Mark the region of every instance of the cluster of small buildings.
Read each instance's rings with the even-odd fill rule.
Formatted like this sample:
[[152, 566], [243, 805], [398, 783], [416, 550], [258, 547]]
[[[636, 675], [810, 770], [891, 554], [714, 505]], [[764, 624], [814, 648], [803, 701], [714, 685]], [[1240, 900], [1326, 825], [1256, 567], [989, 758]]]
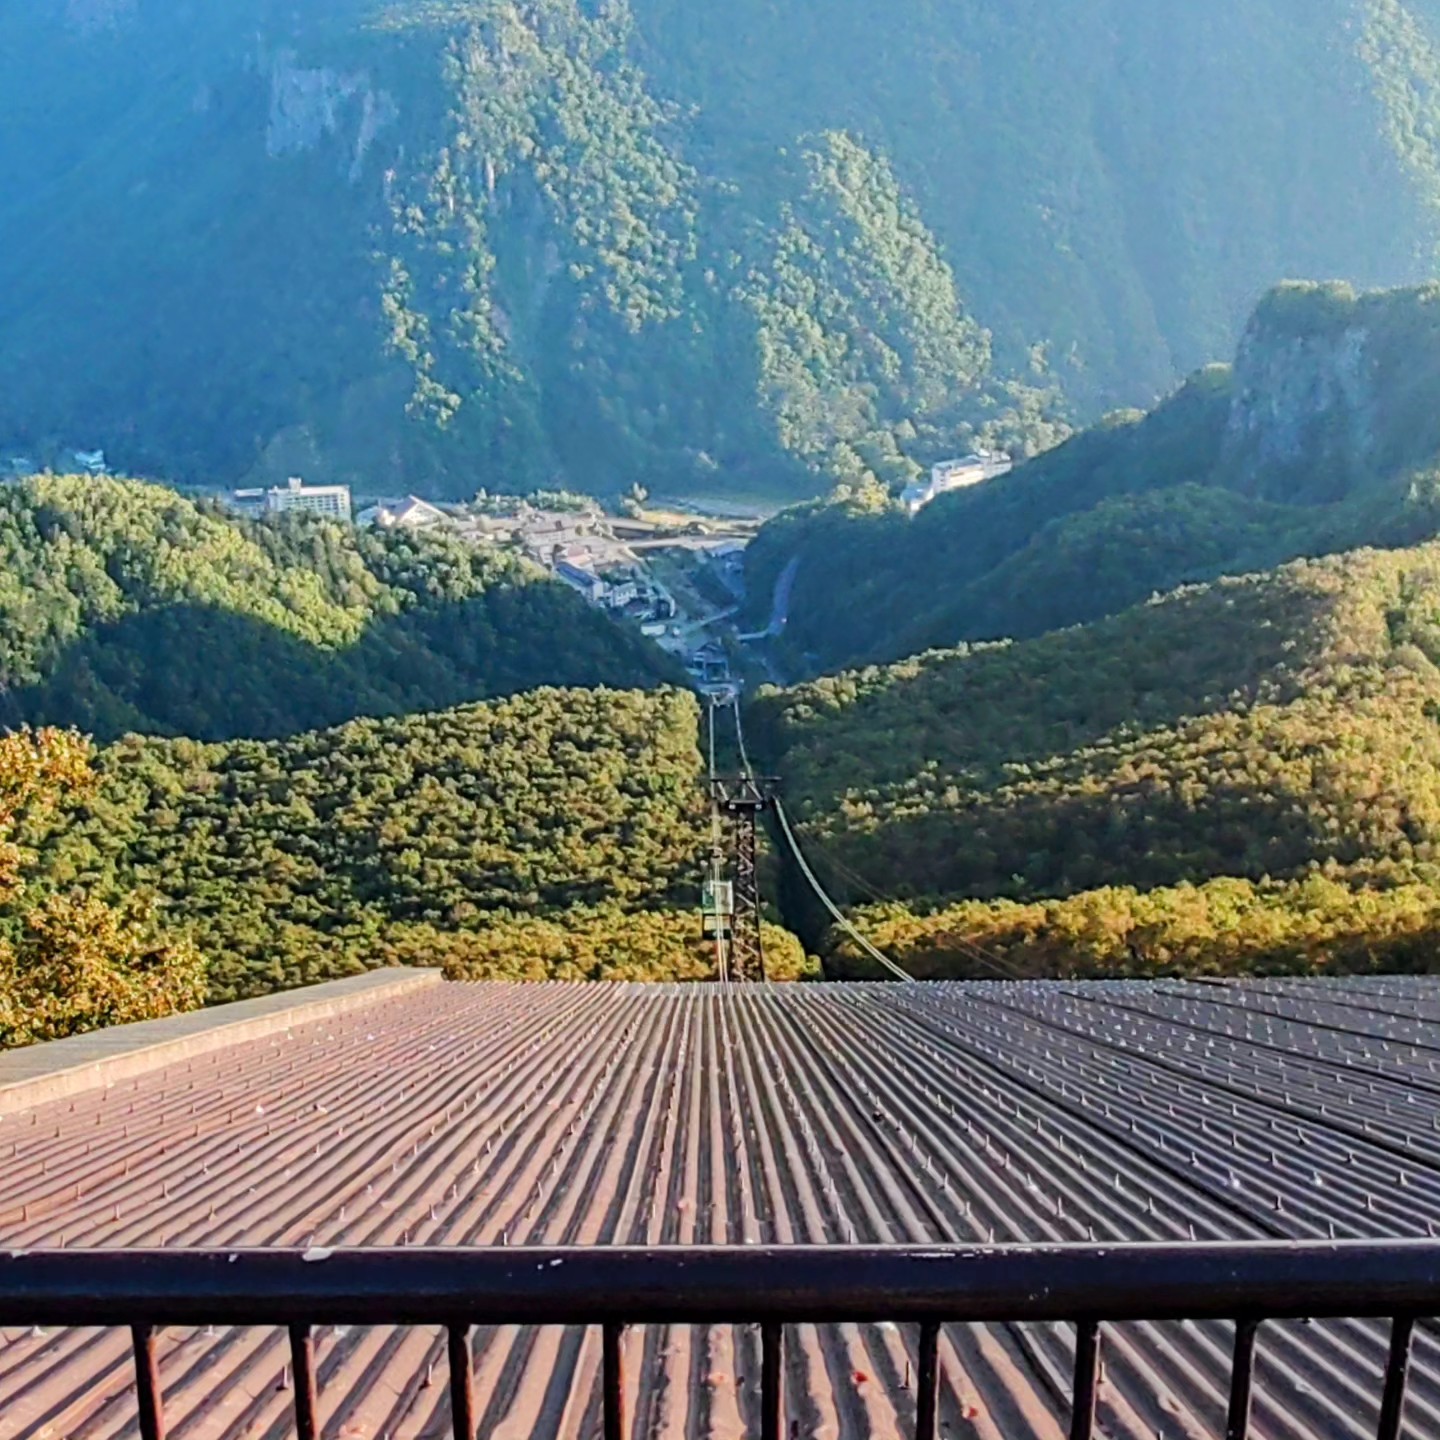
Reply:
[[554, 577], [578, 592], [592, 605], [623, 615], [639, 624], [643, 633], [652, 636], [663, 633], [666, 625], [677, 613], [676, 602], [667, 589], [637, 566], [598, 574], [593, 570], [569, 561], [561, 561], [554, 566]]
[[[638, 626], [643, 634], [681, 655], [688, 655], [677, 599], [640, 559], [630, 541], [618, 534], [599, 506], [545, 509], [523, 501], [508, 509], [433, 504], [413, 495], [376, 502], [355, 513], [351, 487], [341, 484], [310, 485], [297, 476], [280, 485], [232, 490], [226, 500], [237, 513], [258, 517], [303, 513], [366, 527], [405, 531], [442, 530], [474, 545], [509, 545], [522, 551], [590, 603]], [[733, 594], [743, 589], [743, 541], [704, 544], [688, 543]], [[62, 464], [68, 471], [98, 477], [110, 474], [103, 450], [65, 452]], [[689, 657], [698, 680], [714, 684], [728, 682], [728, 668], [722, 653], [696, 653]], [[0, 482], [16, 481], [39, 471], [32, 457], [16, 453], [0, 456]], [[637, 547], [642, 550], [665, 544], [647, 529]]]
[[415, 532], [442, 530], [464, 541], [478, 545], [500, 545], [515, 541], [515, 524], [507, 519], [475, 514], [458, 505], [435, 505], [411, 494], [402, 498], [380, 501], [359, 512], [355, 524], [364, 527]]
[[418, 531], [448, 524], [453, 518], [440, 508], [412, 495], [398, 501], [387, 501], [375, 504], [358, 513], [356, 523], [361, 526], [392, 530], [396, 529]]
[[722, 699], [732, 698], [736, 692], [736, 683], [731, 671], [729, 657], [723, 645], [717, 639], [710, 639], [691, 652], [686, 661], [686, 668], [694, 680], [697, 689], [703, 694]]
[[902, 491], [901, 501], [909, 513], [914, 514], [943, 493], [971, 487], [1008, 473], [1014, 468], [1012, 458], [1006, 453], [978, 450], [966, 456], [933, 465], [929, 479], [911, 484]]
[[[64, 452], [57, 460], [52, 456], [52, 463], [65, 473], [91, 476], [96, 478], [108, 476], [111, 472], [107, 464], [105, 451], [98, 450], [72, 450]], [[0, 458], [0, 481], [17, 481], [39, 473], [52, 465], [40, 465], [30, 454], [12, 453]]]
[[603, 516], [598, 509], [574, 512], [538, 510], [525, 506], [507, 522], [512, 528], [518, 542], [531, 558], [548, 567], [566, 563], [589, 568], [594, 557], [611, 543], [611, 536], [602, 533]]
[[508, 526], [514, 541], [533, 559], [592, 604], [635, 620], [647, 634], [656, 623], [661, 627], [677, 612], [675, 602], [666, 589], [644, 572], [626, 546], [616, 538], [599, 506], [577, 511], [540, 510], [522, 504], [516, 516], [482, 523]]
[[[634, 558], [616, 540], [598, 506], [578, 511], [546, 511], [521, 503], [513, 515], [476, 514], [463, 507], [440, 507], [413, 495], [370, 505], [353, 517], [357, 525], [392, 530], [427, 531], [441, 528], [474, 544], [515, 544], [596, 607], [624, 614], [649, 634], [658, 626], [660, 634], [678, 609], [672, 595], [638, 566], [623, 563]], [[311, 486], [292, 478], [285, 487], [234, 492], [231, 503], [239, 510], [262, 515], [302, 511], [351, 520], [351, 493], [347, 486]]]

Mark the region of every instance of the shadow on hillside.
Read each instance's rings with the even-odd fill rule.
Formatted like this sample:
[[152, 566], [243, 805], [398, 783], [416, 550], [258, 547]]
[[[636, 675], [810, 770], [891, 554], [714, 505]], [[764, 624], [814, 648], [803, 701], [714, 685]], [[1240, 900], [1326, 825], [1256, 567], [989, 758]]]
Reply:
[[838, 902], [852, 905], [873, 903], [876, 894], [845, 878], [858, 876], [880, 893], [902, 901], [950, 897], [988, 900], [1014, 895], [1061, 898], [1118, 883], [1142, 891], [1229, 876], [1258, 880], [1298, 873], [1312, 860], [1353, 863], [1362, 857], [1363, 845], [1343, 827], [1336, 829], [1307, 796], [1257, 789], [1238, 778], [1214, 781], [1200, 798], [1184, 799], [1162, 786], [1138, 786], [1121, 794], [1038, 796], [1010, 805], [982, 802], [966, 808], [896, 818], [886, 822], [878, 846], [864, 838], [829, 842], [827, 849], [840, 865], [820, 855], [817, 864]]
[[93, 629], [56, 656], [45, 682], [5, 695], [4, 721], [76, 725], [103, 742], [133, 731], [215, 741], [240, 737], [270, 739], [336, 724], [361, 716], [388, 716], [437, 709], [545, 685], [635, 687], [684, 678], [670, 672], [662, 653], [553, 585], [501, 587], [460, 603], [388, 616], [372, 622], [352, 646], [334, 650], [312, 644], [264, 621], [211, 605], [179, 604], [139, 613]]
[[958, 655], [940, 655], [814, 684], [816, 692], [843, 702], [837, 711], [820, 702], [784, 736], [775, 727], [786, 700], [757, 705], [752, 737], [757, 751], [771, 757], [812, 812], [831, 813], [853, 793], [869, 798], [882, 791], [954, 781], [985, 793], [1045, 768], [1066, 774], [1092, 768], [1095, 750], [1114, 737], [1163, 732], [1192, 717], [1233, 710], [1261, 693], [1270, 701], [1288, 702], [1304, 688], [1295, 658], [1315, 659], [1308, 637], [1317, 634], [1332, 597], [1322, 592], [1275, 583], [1199, 591], [1074, 630]]

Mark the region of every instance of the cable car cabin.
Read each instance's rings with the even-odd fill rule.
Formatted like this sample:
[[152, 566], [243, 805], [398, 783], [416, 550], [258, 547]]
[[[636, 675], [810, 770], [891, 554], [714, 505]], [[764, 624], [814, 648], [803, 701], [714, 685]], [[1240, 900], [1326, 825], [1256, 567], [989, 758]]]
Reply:
[[705, 879], [702, 893], [702, 934], [704, 939], [731, 939], [734, 908], [734, 882]]

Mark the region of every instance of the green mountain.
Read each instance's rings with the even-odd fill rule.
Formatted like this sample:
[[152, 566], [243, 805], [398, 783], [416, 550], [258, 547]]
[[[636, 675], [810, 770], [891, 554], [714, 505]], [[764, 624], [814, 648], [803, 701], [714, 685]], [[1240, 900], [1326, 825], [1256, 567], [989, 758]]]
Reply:
[[550, 684], [633, 686], [681, 677], [660, 651], [524, 561], [446, 538], [365, 531], [302, 516], [254, 523], [155, 485], [44, 475], [0, 489], [0, 722], [76, 726], [103, 739], [134, 731], [212, 739], [285, 735], [359, 716], [402, 715]]
[[[826, 882], [869, 936], [918, 973], [1144, 974], [1210, 971], [1432, 968], [1440, 923], [1440, 543], [1389, 552], [1365, 551], [1185, 590], [1104, 621], [1028, 641], [943, 651], [763, 695], [751, 713], [752, 747], [785, 777], [789, 808]], [[843, 961], [849, 949], [832, 936], [831, 955]]]
[[1151, 412], [1120, 412], [1003, 477], [937, 498], [911, 517], [875, 483], [842, 488], [836, 499], [785, 512], [763, 529], [746, 560], [754, 623], [763, 626], [780, 576], [794, 575], [780, 653], [797, 674], [890, 658], [960, 641], [1026, 637], [1109, 615], [1180, 584], [1272, 567], [1288, 559], [1370, 545], [1406, 545], [1433, 536], [1440, 520], [1440, 286], [1357, 294], [1347, 286], [1289, 284], [1263, 299], [1244, 332], [1234, 365], [1202, 369]]
[[[689, 693], [542, 689], [508, 699], [401, 719], [365, 720], [276, 742], [238, 741], [221, 745], [130, 737], [98, 752], [95, 792], [55, 814], [41, 816], [17, 837], [29, 851], [28, 904], [52, 892], [152, 897], [170, 933], [191, 936], [208, 962], [209, 999], [216, 1001], [314, 982], [391, 964], [439, 965], [468, 978], [707, 978], [710, 968], [695, 909], [707, 828], [704, 822], [696, 701]], [[803, 973], [806, 961], [794, 937], [772, 928], [768, 945], [777, 978]]]
[[1147, 404], [1205, 358], [1228, 351], [1254, 297], [1284, 274], [1344, 276], [1361, 285], [1415, 283], [1431, 273], [1440, 195], [1436, 0], [1083, 0], [1063, 8], [1003, 0], [944, 6], [833, 0], [823, 8], [748, 0], [708, 11], [685, 0], [243, 0], [222, 6], [166, 5], [156, 0], [36, 0], [0, 10], [0, 446], [54, 464], [67, 446], [103, 447], [122, 469], [196, 483], [327, 475], [373, 489], [457, 494], [558, 483], [598, 491], [651, 487], [811, 493], [872, 474], [891, 484], [979, 439], [1033, 453], [1062, 436], [1065, 410], [1086, 421], [1118, 404]]

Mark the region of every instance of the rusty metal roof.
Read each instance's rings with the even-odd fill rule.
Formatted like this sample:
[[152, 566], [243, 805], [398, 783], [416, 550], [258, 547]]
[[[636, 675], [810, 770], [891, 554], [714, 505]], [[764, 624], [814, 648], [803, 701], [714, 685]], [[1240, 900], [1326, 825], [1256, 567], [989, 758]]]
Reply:
[[[0, 1244], [7, 1246], [803, 1243], [1384, 1237], [1433, 1234], [1440, 1215], [1440, 984], [1398, 980], [1219, 987], [1186, 984], [711, 987], [437, 985], [229, 1046], [0, 1118]], [[1266, 1324], [1257, 1373], [1256, 1434], [1280, 1440], [1372, 1434], [1387, 1341], [1382, 1324]], [[135, 1424], [127, 1336], [119, 1333], [0, 1334], [0, 1437], [120, 1437]], [[1049, 1325], [953, 1328], [943, 1342], [942, 1414], [953, 1437], [1061, 1436], [1066, 1421], [1070, 1335]], [[1101, 1408], [1106, 1434], [1142, 1440], [1221, 1433], [1231, 1327], [1209, 1323], [1119, 1326], [1110, 1341]], [[348, 1329], [318, 1335], [324, 1434], [402, 1438], [447, 1432], [443, 1337], [437, 1330]], [[160, 1366], [175, 1437], [289, 1434], [284, 1335], [241, 1329], [164, 1332]], [[759, 1367], [753, 1331], [656, 1331], [631, 1339], [636, 1434], [738, 1437], [752, 1421]], [[791, 1349], [787, 1405], [799, 1435], [896, 1435], [912, 1344], [895, 1326], [802, 1327]], [[599, 1343], [578, 1332], [482, 1329], [474, 1341], [483, 1435], [580, 1435], [592, 1427]], [[1415, 1435], [1440, 1432], [1440, 1351], [1424, 1328], [1417, 1338], [1410, 1415]]]

